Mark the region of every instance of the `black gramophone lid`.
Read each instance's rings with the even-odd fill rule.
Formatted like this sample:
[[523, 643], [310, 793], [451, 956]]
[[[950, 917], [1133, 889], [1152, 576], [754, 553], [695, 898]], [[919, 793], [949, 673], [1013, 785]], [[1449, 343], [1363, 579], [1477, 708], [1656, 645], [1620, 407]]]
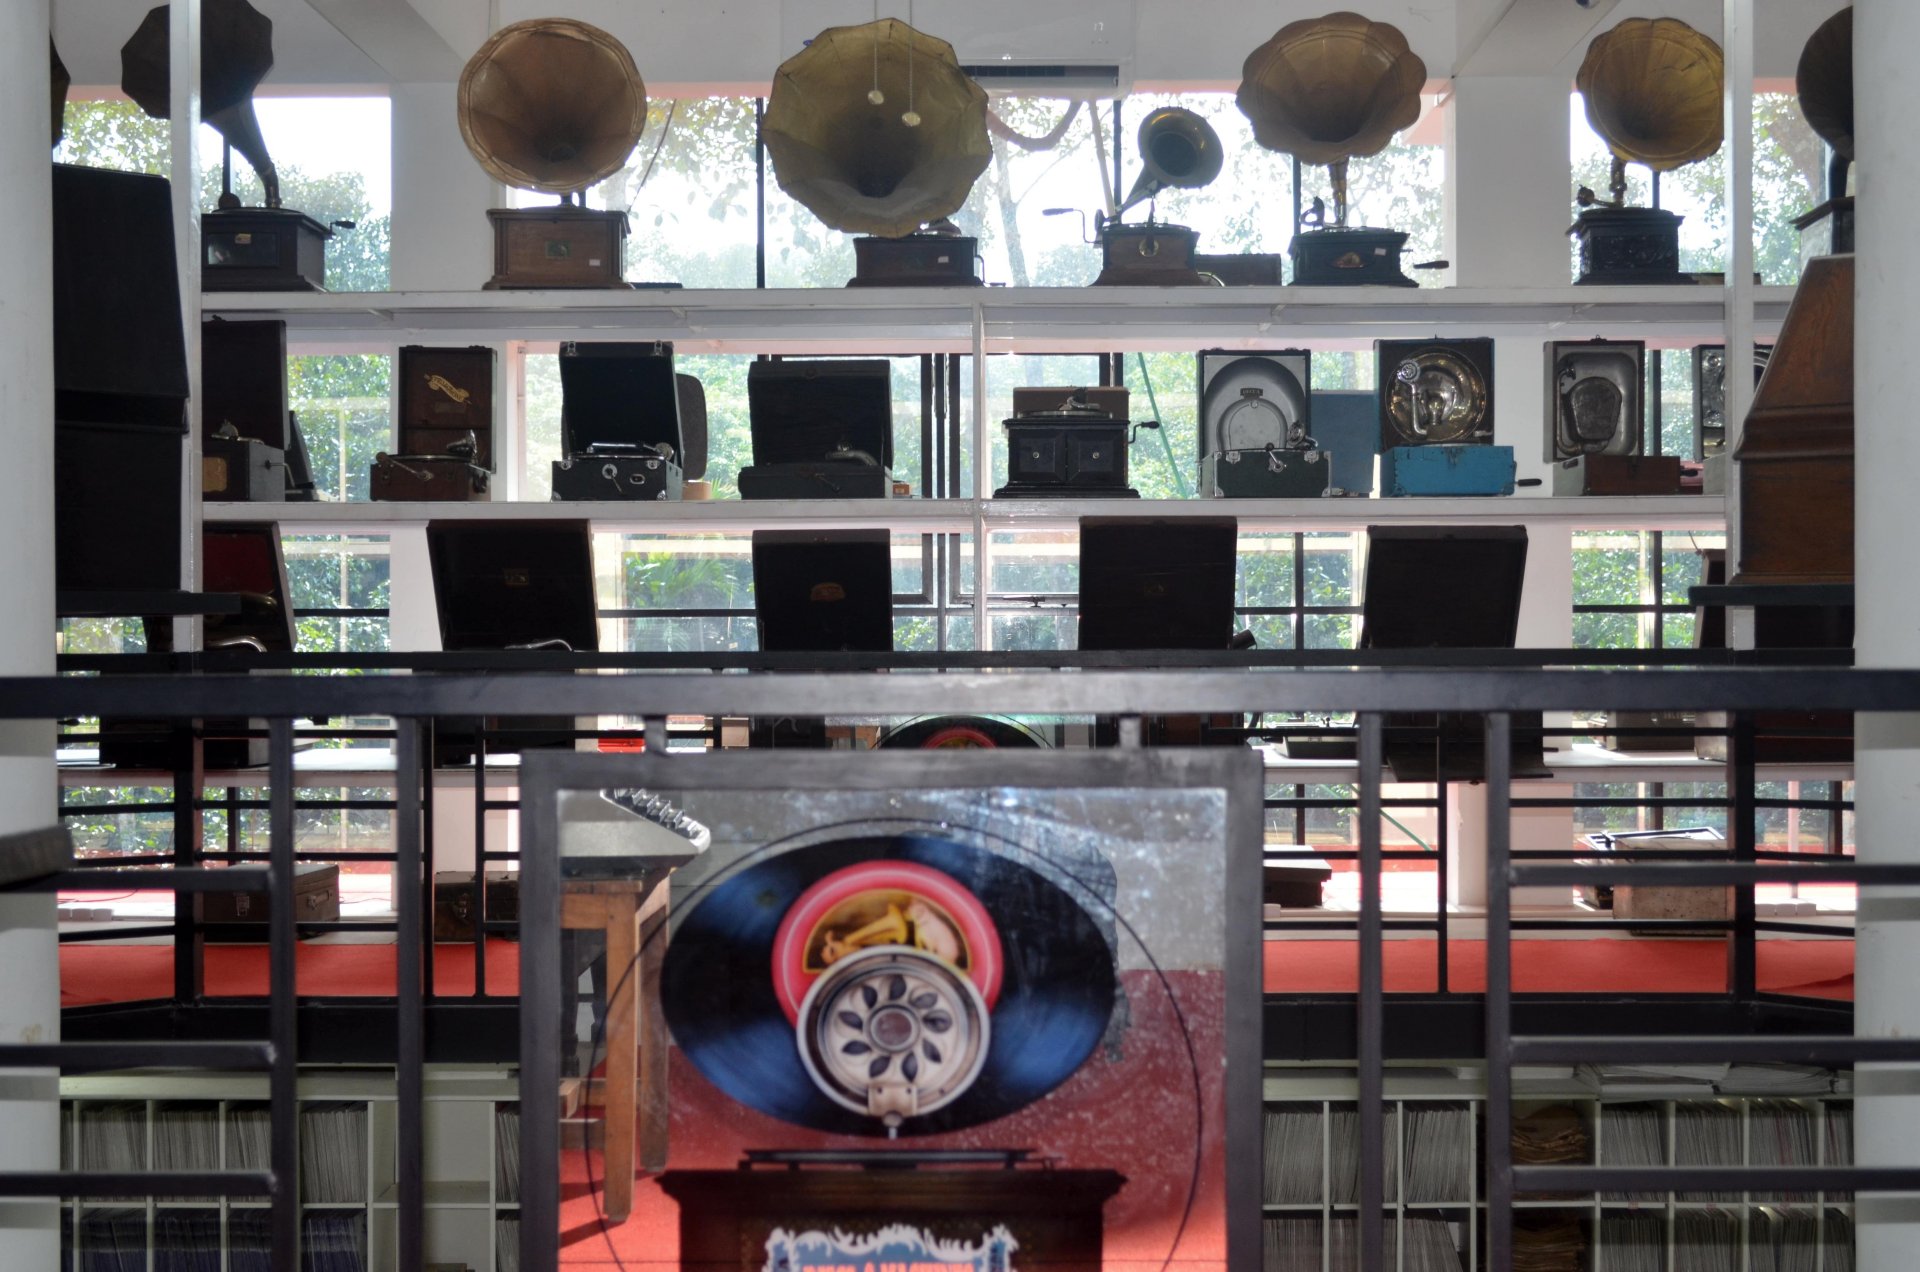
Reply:
[[893, 464], [891, 366], [885, 359], [787, 359], [779, 361], [756, 361], [749, 366], [748, 395], [754, 464], [807, 463], [821, 460], [842, 446], [870, 454], [883, 468]]
[[1361, 648], [1512, 648], [1516, 641], [1527, 547], [1525, 526], [1487, 527], [1370, 526], [1362, 603]]
[[653, 342], [571, 342], [562, 346], [559, 362], [562, 396], [563, 445], [568, 456], [586, 453], [591, 445], [670, 446], [677, 461], [684, 452], [679, 393], [671, 344]]

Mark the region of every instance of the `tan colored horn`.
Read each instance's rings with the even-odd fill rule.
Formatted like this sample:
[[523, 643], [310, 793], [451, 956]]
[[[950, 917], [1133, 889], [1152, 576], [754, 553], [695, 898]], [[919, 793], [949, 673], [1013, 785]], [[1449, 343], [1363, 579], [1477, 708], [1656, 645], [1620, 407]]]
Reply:
[[779, 186], [830, 227], [847, 232], [898, 238], [958, 211], [990, 159], [986, 92], [961, 70], [951, 45], [890, 18], [862, 25], [827, 29], [776, 70], [762, 132]]
[[1419, 117], [1427, 69], [1398, 28], [1347, 11], [1288, 24], [1246, 58], [1236, 102], [1251, 123], [1256, 141], [1265, 148], [1292, 155], [1309, 164], [1333, 164], [1378, 153]]
[[552, 18], [516, 22], [494, 33], [468, 61], [458, 84], [457, 115], [462, 137], [479, 163], [491, 175], [510, 186], [561, 195], [583, 191], [624, 166], [646, 126], [647, 104], [644, 83], [625, 45], [604, 30], [576, 20]]
[[1617, 160], [1638, 162], [1655, 171], [1668, 171], [1709, 156], [1719, 150], [1723, 135], [1723, 55], [1717, 42], [1678, 19], [1635, 18], [1624, 21], [1591, 42], [1576, 79], [1591, 127], [1607, 144]]

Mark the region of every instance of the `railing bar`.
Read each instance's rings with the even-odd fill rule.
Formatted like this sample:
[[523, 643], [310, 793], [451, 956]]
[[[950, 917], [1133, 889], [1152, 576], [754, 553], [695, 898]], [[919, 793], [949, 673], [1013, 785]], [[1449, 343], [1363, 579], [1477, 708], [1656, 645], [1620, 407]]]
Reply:
[[[277, 717], [269, 723], [269, 885], [269, 1033], [276, 1052], [269, 1080], [272, 1173], [279, 1186], [270, 1218], [273, 1267], [296, 1267], [299, 1250], [300, 1207], [297, 1083], [297, 990], [294, 879], [294, 737], [291, 717]], [[230, 868], [219, 873], [241, 873], [247, 868]]]
[[1485, 1004], [1487, 1073], [1486, 1148], [1488, 1213], [1487, 1252], [1489, 1272], [1512, 1272], [1512, 1204], [1516, 1185], [1512, 1149], [1512, 1078], [1509, 1054], [1512, 1032], [1512, 923], [1510, 886], [1511, 818], [1511, 717], [1504, 712], [1486, 716], [1486, 859], [1488, 875], [1485, 954], [1486, 968]]
[[[1383, 721], [1378, 712], [1360, 715], [1357, 752], [1360, 793], [1358, 963], [1359, 982], [1357, 1055], [1360, 1146], [1360, 1215], [1379, 1216], [1385, 1195], [1384, 1034], [1384, 996], [1382, 888], [1381, 774], [1383, 759]], [[1384, 1233], [1380, 1223], [1359, 1223], [1359, 1272], [1384, 1272]]]

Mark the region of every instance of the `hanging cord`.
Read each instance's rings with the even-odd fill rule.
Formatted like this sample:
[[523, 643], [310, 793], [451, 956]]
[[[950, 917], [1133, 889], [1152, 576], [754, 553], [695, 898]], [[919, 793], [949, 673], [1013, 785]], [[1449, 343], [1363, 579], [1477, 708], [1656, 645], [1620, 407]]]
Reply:
[[[1189, 493], [1184, 474], [1174, 456], [1167, 428], [1162, 420], [1162, 427], [1156, 430], [1160, 438], [1174, 481], [1177, 497], [1187, 498]], [[1142, 353], [1136, 353], [1137, 362], [1147, 393], [1152, 418], [1159, 420], [1160, 414], [1151, 376]]]
[[[885, 95], [880, 86], [879, 76], [880, 34], [876, 28], [873, 44], [873, 85], [867, 96], [870, 103], [876, 106], [884, 104]], [[873, 21], [877, 29], [880, 18], [879, 0], [875, 0], [873, 8]]]
[[1077, 100], [1072, 102], [1063, 118], [1047, 133], [1039, 137], [1028, 137], [1016, 131], [989, 107], [986, 125], [992, 134], [1030, 153], [1053, 150], [1057, 146], [1077, 116], [1083, 103]]
[[672, 99], [669, 103], [665, 118], [655, 145], [646, 165], [633, 188], [636, 192], [644, 186], [652, 175], [665, 143], [673, 127], [677, 111], [678, 99]]
[[909, 0], [907, 26], [907, 108], [901, 117], [903, 124], [910, 128], [918, 127], [921, 122], [921, 117], [915, 109], [915, 89], [914, 85], [915, 51], [913, 39], [914, 29], [914, 13], [913, 0]]

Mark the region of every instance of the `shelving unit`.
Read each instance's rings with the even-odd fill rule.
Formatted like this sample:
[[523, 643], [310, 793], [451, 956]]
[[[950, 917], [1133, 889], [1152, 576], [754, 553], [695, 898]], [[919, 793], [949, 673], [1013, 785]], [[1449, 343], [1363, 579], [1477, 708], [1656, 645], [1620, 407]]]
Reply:
[[[1415, 1246], [1414, 1222], [1437, 1221], [1448, 1225], [1462, 1272], [1485, 1267], [1486, 1200], [1480, 1189], [1486, 1162], [1485, 1075], [1474, 1070], [1387, 1069], [1385, 1084], [1387, 1266], [1406, 1272], [1425, 1272], [1410, 1254], [1403, 1264], [1394, 1255], [1396, 1244]], [[1336, 1226], [1359, 1218], [1352, 1173], [1358, 1171], [1357, 1079], [1351, 1071], [1270, 1065], [1265, 1082], [1267, 1159], [1262, 1208], [1268, 1222], [1266, 1272], [1339, 1272]], [[1688, 1109], [1719, 1108], [1738, 1120], [1739, 1165], [1847, 1165], [1852, 1163], [1852, 1098], [1850, 1090], [1824, 1095], [1681, 1093], [1680, 1086], [1625, 1092], [1561, 1082], [1517, 1080], [1514, 1088], [1517, 1113], [1554, 1105], [1573, 1108], [1589, 1136], [1586, 1159], [1603, 1165], [1630, 1164], [1610, 1153], [1606, 1132], [1614, 1111], [1647, 1109], [1660, 1120], [1664, 1158], [1659, 1164], [1696, 1164], [1679, 1151], [1678, 1123]], [[1728, 1224], [1730, 1267], [1744, 1267], [1740, 1247], [1772, 1239], [1787, 1220], [1802, 1223], [1813, 1244], [1813, 1272], [1847, 1272], [1851, 1269], [1852, 1197], [1817, 1194], [1785, 1201], [1762, 1193], [1708, 1201], [1675, 1194], [1628, 1198], [1594, 1195], [1516, 1200], [1515, 1211], [1576, 1215], [1586, 1247], [1580, 1265], [1583, 1272], [1608, 1272], [1607, 1239], [1623, 1215], [1657, 1219], [1666, 1251], [1658, 1266], [1672, 1268], [1674, 1246], [1696, 1227], [1686, 1216], [1725, 1216]], [[1455, 1176], [1453, 1189], [1435, 1189], [1436, 1163], [1417, 1149], [1430, 1117], [1451, 1112], [1465, 1121], [1446, 1142], [1462, 1144], [1462, 1155], [1438, 1170]], [[1784, 1110], [1807, 1117], [1812, 1155], [1804, 1160], [1769, 1146], [1767, 1115]], [[1274, 1141], [1287, 1117], [1309, 1119], [1306, 1126], [1296, 1121], [1283, 1153]], [[1302, 1161], [1302, 1143], [1317, 1146], [1316, 1160]], [[1337, 1162], [1348, 1164], [1344, 1181]]]
[[[264, 1169], [248, 1148], [265, 1146], [238, 1132], [242, 1121], [266, 1110], [267, 1080], [227, 1075], [134, 1072], [61, 1079], [63, 1169], [159, 1168], [180, 1163], [183, 1136], [200, 1134], [200, 1116], [213, 1118], [214, 1136], [201, 1148], [219, 1153], [212, 1169]], [[514, 1267], [518, 1250], [499, 1246], [502, 1220], [517, 1220], [517, 1135], [511, 1161], [501, 1153], [504, 1115], [517, 1118], [518, 1080], [507, 1069], [437, 1069], [428, 1070], [425, 1086], [425, 1240], [428, 1259], [487, 1269]], [[344, 1215], [356, 1220], [367, 1272], [398, 1272], [397, 1095], [391, 1069], [308, 1069], [297, 1084], [303, 1135], [311, 1124], [306, 1116], [332, 1104], [362, 1116], [366, 1148], [343, 1194], [317, 1197], [311, 1176], [301, 1179], [303, 1244], [317, 1219]], [[88, 1231], [110, 1225], [124, 1243], [138, 1234], [154, 1270], [173, 1266], [163, 1259], [165, 1216], [182, 1212], [211, 1220], [196, 1236], [217, 1234], [224, 1272], [267, 1269], [263, 1219], [257, 1255], [249, 1259], [248, 1214], [266, 1215], [265, 1202], [184, 1201], [142, 1196], [112, 1204], [63, 1202], [63, 1270], [83, 1269]], [[134, 1160], [108, 1160], [86, 1148], [89, 1119], [108, 1120], [111, 1155]]]
[[[1577, 287], [1369, 289], [1310, 287], [1162, 288], [1155, 287], [421, 292], [288, 294], [209, 293], [203, 306], [207, 315], [282, 319], [296, 340], [337, 344], [430, 341], [450, 343], [584, 339], [672, 339], [681, 352], [799, 352], [854, 340], [871, 353], [1153, 350], [1261, 346], [1308, 340], [1346, 346], [1391, 336], [1646, 336], [1656, 340], [1717, 342], [1724, 333], [1726, 302], [1722, 287]], [[1782, 319], [1792, 288], [1763, 286], [1756, 291], [1756, 333], [1764, 338]]]

